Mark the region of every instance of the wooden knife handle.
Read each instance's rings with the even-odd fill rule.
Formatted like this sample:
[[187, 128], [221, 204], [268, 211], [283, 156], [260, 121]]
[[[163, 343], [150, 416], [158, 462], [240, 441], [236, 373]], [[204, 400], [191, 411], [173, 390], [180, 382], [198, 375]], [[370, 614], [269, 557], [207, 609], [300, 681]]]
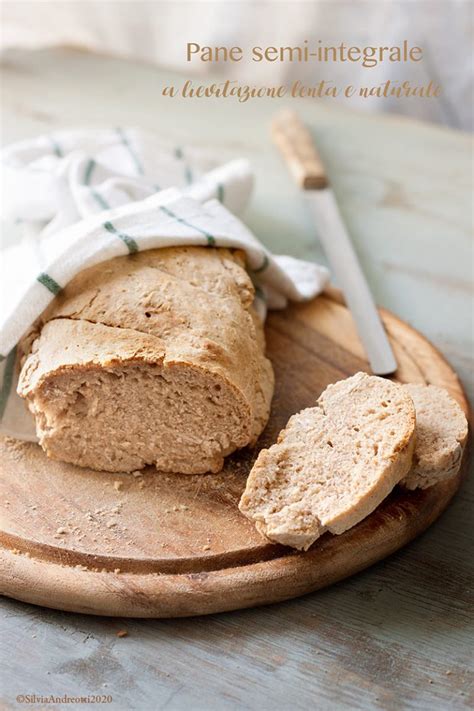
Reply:
[[328, 186], [328, 181], [323, 164], [317, 150], [310, 132], [295, 112], [291, 110], [285, 110], [276, 116], [272, 123], [272, 133], [273, 139], [283, 155], [293, 176], [301, 187], [306, 190], [322, 189]]

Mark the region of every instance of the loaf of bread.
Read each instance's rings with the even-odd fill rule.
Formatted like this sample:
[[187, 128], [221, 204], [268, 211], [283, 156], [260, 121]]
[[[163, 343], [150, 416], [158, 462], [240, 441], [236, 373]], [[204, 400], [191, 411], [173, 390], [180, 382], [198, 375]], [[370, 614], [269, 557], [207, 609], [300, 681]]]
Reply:
[[305, 550], [326, 531], [341, 534], [371, 513], [410, 470], [415, 442], [415, 409], [409, 393], [398, 385], [382, 378], [359, 373], [352, 377], [329, 386], [320, 397], [316, 407], [306, 409], [291, 417], [286, 428], [280, 433], [277, 443], [268, 449], [261, 451], [251, 472], [239, 505], [240, 510], [256, 524], [257, 529], [271, 541]]
[[153, 463], [159, 470], [194, 474], [221, 470], [225, 455], [255, 442], [267, 422], [273, 390], [273, 370], [265, 354], [263, 328], [253, 308], [254, 288], [244, 267], [243, 255], [239, 251], [201, 247], [175, 247], [147, 251], [115, 259], [85, 270], [72, 280], [43, 315], [39, 324], [22, 342], [23, 360], [18, 389], [35, 417], [39, 441], [46, 454], [52, 458], [99, 470], [129, 472]]
[[416, 441], [412, 469], [401, 483], [408, 489], [420, 488], [424, 489], [456, 475], [459, 470], [468, 433], [467, 418], [459, 405], [444, 389], [431, 385], [407, 384], [403, 386], [411, 396], [416, 409]]

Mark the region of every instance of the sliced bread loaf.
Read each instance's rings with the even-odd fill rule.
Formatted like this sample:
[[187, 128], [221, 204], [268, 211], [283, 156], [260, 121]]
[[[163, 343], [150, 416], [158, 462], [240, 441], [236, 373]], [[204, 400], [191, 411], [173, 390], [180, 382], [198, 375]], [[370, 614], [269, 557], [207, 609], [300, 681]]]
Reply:
[[73, 279], [44, 314], [37, 328], [22, 344], [24, 355], [18, 390], [35, 416], [39, 442], [49, 457], [100, 470], [132, 471], [153, 463], [164, 471], [190, 473], [216, 472], [223, 467], [224, 457], [236, 449], [255, 442], [267, 422], [273, 390], [273, 370], [265, 356], [263, 328], [253, 308], [254, 291], [240, 252], [200, 246], [151, 250], [115, 259], [86, 270]]
[[272, 541], [305, 550], [325, 531], [340, 534], [360, 521], [373, 511], [410, 469], [415, 441], [415, 409], [409, 393], [398, 385], [382, 378], [360, 373], [330, 386], [320, 396], [316, 407], [306, 409], [291, 417], [286, 428], [280, 433], [277, 443], [268, 449], [261, 451], [251, 472], [239, 505], [240, 510], [255, 523], [258, 530]]
[[441, 481], [455, 476], [459, 470], [468, 432], [467, 418], [459, 405], [444, 389], [431, 385], [407, 384], [403, 386], [410, 395], [414, 403], [416, 412], [416, 442], [412, 468], [407, 476], [400, 482], [408, 489], [427, 488]]

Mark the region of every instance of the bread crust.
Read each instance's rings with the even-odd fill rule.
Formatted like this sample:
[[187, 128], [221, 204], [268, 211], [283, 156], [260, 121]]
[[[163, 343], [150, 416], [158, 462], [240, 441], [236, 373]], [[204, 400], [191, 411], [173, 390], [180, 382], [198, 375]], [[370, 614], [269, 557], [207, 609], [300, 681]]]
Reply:
[[[52, 303], [32, 332], [21, 342], [23, 357], [18, 390], [35, 416], [40, 443], [50, 456], [97, 469], [110, 468], [100, 461], [90, 462], [86, 454], [72, 457], [68, 448], [62, 448], [58, 412], [51, 407], [52, 398], [62, 395], [56, 391], [67, 384], [67, 378], [100, 373], [130, 374], [135, 366], [143, 365], [149, 375], [157, 367], [161, 376], [185, 370], [201, 384], [207, 376], [210, 386], [219, 381], [232, 407], [238, 409], [240, 422], [234, 448], [254, 443], [268, 420], [274, 382], [272, 366], [265, 356], [263, 327], [253, 308], [254, 288], [245, 270], [242, 253], [232, 250], [195, 247], [183, 247], [152, 250], [112, 260], [81, 272]], [[190, 463], [189, 474], [221, 468], [229, 446], [223, 446], [222, 451], [209, 457], [206, 466], [202, 462]], [[173, 472], [173, 456], [166, 459]], [[144, 466], [137, 456], [137, 465], [129, 470]], [[128, 407], [123, 401], [117, 407]], [[73, 420], [66, 425], [75, 428]]]
[[468, 434], [468, 424], [466, 416], [459, 405], [445, 389], [432, 385], [410, 383], [402, 386], [410, 395], [415, 405], [417, 424], [417, 438], [412, 467], [408, 475], [402, 480], [401, 484], [411, 490], [418, 488], [425, 489], [458, 475]]

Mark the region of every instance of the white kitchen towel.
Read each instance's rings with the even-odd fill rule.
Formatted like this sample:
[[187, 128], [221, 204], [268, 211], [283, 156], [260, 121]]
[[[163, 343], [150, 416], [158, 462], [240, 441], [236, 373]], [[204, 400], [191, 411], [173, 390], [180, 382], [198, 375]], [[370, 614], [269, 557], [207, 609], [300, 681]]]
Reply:
[[256, 286], [256, 306], [263, 319], [267, 308], [283, 308], [289, 300], [300, 301], [312, 298], [322, 290], [328, 279], [328, 272], [324, 267], [287, 256], [272, 255], [231, 211], [240, 212], [251, 194], [252, 176], [248, 162], [240, 159], [216, 168], [216, 161], [197, 149], [168, 146], [152, 135], [136, 129], [113, 129], [109, 130], [66, 131], [21, 142], [5, 148], [0, 155], [3, 177], [3, 220], [22, 224], [23, 238], [2, 250], [2, 297], [0, 308], [0, 432], [22, 439], [35, 440], [33, 421], [23, 402], [16, 394], [16, 345], [52, 300], [79, 271], [106, 260], [148, 249], [179, 245], [192, 245], [240, 248], [245, 251], [247, 266]]

